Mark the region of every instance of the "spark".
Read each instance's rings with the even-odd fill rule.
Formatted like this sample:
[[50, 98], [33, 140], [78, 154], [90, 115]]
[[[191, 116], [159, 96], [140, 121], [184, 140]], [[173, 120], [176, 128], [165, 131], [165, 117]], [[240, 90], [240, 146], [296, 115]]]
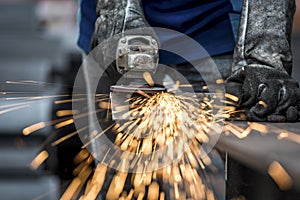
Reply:
[[73, 160], [74, 164], [78, 164], [80, 163], [89, 157], [90, 153], [85, 149], [82, 149], [74, 158]]
[[82, 148], [85, 148], [93, 142], [98, 138], [108, 131], [109, 130], [114, 126], [115, 126], [115, 123], [111, 125], [102, 131], [103, 132], [97, 133], [97, 134], [92, 140], [88, 142], [84, 145], [83, 144]]
[[293, 182], [289, 174], [288, 173], [280, 163], [276, 161], [274, 161], [269, 165], [268, 172], [268, 173], [273, 179], [277, 184], [281, 190], [287, 190], [291, 188], [293, 184]]
[[144, 196], [144, 192], [140, 192], [142, 193], [139, 193], [137, 200], [143, 200]]
[[123, 190], [124, 186], [127, 176], [128, 173], [126, 172], [122, 172], [120, 171], [114, 176], [113, 180], [112, 180], [106, 195], [106, 199], [110, 200], [111, 199], [118, 199], [118, 198]]
[[48, 123], [44, 122], [41, 122], [34, 124], [24, 129], [23, 130], [23, 135], [27, 135], [25, 136], [29, 135], [34, 132], [47, 126]]
[[23, 129], [23, 135], [29, 135], [33, 133], [34, 132], [46, 127], [47, 126], [54, 125], [55, 128], [58, 129], [71, 124], [74, 123], [74, 120], [82, 118], [87, 116], [92, 113], [96, 113], [104, 111], [102, 109], [98, 109], [90, 113], [90, 112], [85, 113], [81, 114], [79, 114], [73, 117], [74, 118], [70, 117], [64, 118], [50, 121], [46, 122], [40, 122], [29, 126]]
[[287, 138], [285, 139], [289, 139], [289, 140], [297, 143], [300, 144], [300, 136], [297, 134], [290, 132], [284, 132], [280, 133], [280, 139]]
[[232, 123], [230, 123], [226, 125], [225, 124], [224, 129], [230, 132], [240, 139], [243, 139], [247, 137], [251, 132], [254, 128], [251, 127], [255, 126], [256, 130], [258, 125], [254, 124], [249, 126], [245, 129], [242, 128]]
[[91, 155], [89, 155], [87, 159], [86, 159], [77, 166], [73, 171], [73, 175], [75, 175], [75, 176], [79, 174], [81, 172], [88, 168], [94, 160], [93, 159]]
[[277, 127], [269, 125], [268, 124], [268, 128], [270, 131], [268, 132], [271, 132], [275, 134], [277, 134], [278, 141], [279, 140], [285, 139], [293, 142], [294, 142], [298, 144], [300, 144], [300, 135], [296, 133], [290, 131]]
[[87, 167], [82, 170], [77, 177], [73, 179], [71, 183], [63, 194], [60, 199], [62, 200], [77, 199], [78, 196], [82, 188], [86, 182], [88, 178], [92, 172], [92, 171], [91, 167]]
[[207, 87], [206, 85], [202, 87], [203, 90], [207, 90], [208, 89], [208, 85]]
[[278, 135], [278, 140], [285, 139], [283, 138], [288, 138], [289, 137], [289, 133], [285, 132], [283, 132]]
[[[186, 141], [195, 136], [193, 134], [197, 135], [195, 130], [199, 128], [205, 128], [205, 121], [198, 121], [198, 123], [193, 123], [193, 121], [200, 117], [205, 118], [205, 115], [209, 116], [209, 112], [205, 113], [204, 108], [203, 110], [194, 108], [197, 104], [192, 98], [178, 97], [172, 94], [162, 92], [162, 93], [151, 95], [147, 101], [140, 101], [138, 97], [133, 104], [137, 101], [142, 102], [133, 109], [129, 111], [129, 114], [125, 113], [123, 117], [134, 115], [135, 119], [124, 124], [118, 128], [118, 131], [123, 133], [123, 135], [133, 135], [128, 137], [121, 139], [121, 148], [124, 149], [128, 148], [129, 143], [133, 140], [132, 136], [139, 138], [143, 138], [140, 152], [147, 154], [151, 153], [153, 148], [153, 144], [160, 144], [160, 146], [166, 146], [167, 144], [168, 138], [175, 138], [180, 141], [182, 139]], [[190, 131], [193, 133], [188, 137], [186, 133]], [[205, 108], [206, 104], [203, 104], [202, 107]], [[144, 137], [148, 135], [150, 137]], [[189, 109], [191, 109], [191, 113]]]
[[87, 127], [83, 127], [85, 128], [82, 128], [78, 130], [68, 134], [67, 135], [60, 138], [51, 144], [52, 146], [56, 146], [65, 141], [76, 135], [77, 135], [81, 132], [87, 129]]
[[67, 200], [72, 199], [74, 195], [79, 188], [81, 184], [82, 180], [81, 182], [81, 179], [76, 177], [77, 178], [74, 178], [69, 186], [66, 190], [63, 195], [60, 199], [61, 200]]
[[260, 105], [264, 107], [265, 109], [267, 106], [267, 104], [263, 101], [261, 100], [257, 103]]
[[239, 100], [239, 98], [231, 94], [227, 93], [225, 93], [225, 97], [229, 99], [235, 101], [233, 102], [238, 102]]
[[41, 152], [32, 160], [32, 162], [30, 164], [30, 168], [34, 170], [35, 170], [47, 159], [49, 155], [47, 151], [45, 150]]
[[111, 108], [111, 104], [108, 102], [102, 101], [98, 104], [99, 108], [110, 109]]
[[[124, 185], [128, 177], [127, 172], [117, 171], [109, 185], [106, 195], [106, 199], [131, 199], [133, 196], [138, 199], [142, 199], [147, 194], [148, 199], [164, 199], [166, 194], [160, 191], [160, 181], [172, 185], [175, 189], [171, 195], [177, 198], [188, 194], [182, 190], [182, 180], [190, 180], [188, 185], [194, 185], [195, 191], [189, 193], [190, 196], [196, 198], [200, 191], [201, 191], [203, 198], [211, 196], [210, 191], [202, 182], [200, 175], [197, 172], [198, 169], [203, 169], [208, 165], [212, 165], [211, 160], [207, 158], [203, 161], [199, 158], [201, 153], [200, 149], [203, 142], [208, 142], [207, 133], [212, 129], [218, 130], [221, 128], [215, 127], [211, 127], [211, 123], [219, 119], [212, 112], [212, 100], [208, 98], [204, 98], [204, 102], [196, 101], [194, 96], [176, 95], [169, 93], [163, 92], [155, 94], [147, 94], [140, 91], [140, 96], [131, 97], [129, 101], [130, 102], [130, 109], [124, 106], [120, 105], [115, 109], [120, 112], [125, 110], [126, 112], [122, 114], [121, 120], [118, 120], [99, 133], [96, 132], [90, 142], [86, 143], [83, 147], [83, 149], [100, 137], [109, 130], [114, 130], [116, 134], [115, 145], [119, 146], [124, 152], [121, 157], [120, 168], [124, 170], [128, 170], [128, 165], [132, 168], [137, 167], [139, 172], [133, 175], [132, 182], [132, 187], [128, 194], [124, 189]], [[95, 199], [99, 194], [102, 188], [107, 167], [104, 171], [102, 164], [97, 164], [96, 172], [98, 167], [102, 168], [100, 183], [93, 184], [93, 179], [87, 182], [85, 194], [81, 196], [81, 199]], [[178, 154], [183, 154], [183, 158], [166, 169], [162, 169], [162, 173], [167, 175], [165, 176], [159, 175], [159, 171], [147, 171], [147, 169], [157, 162], [159, 157], [173, 157]], [[79, 165], [77, 172], [87, 167], [86, 158], [88, 154], [84, 151], [84, 156], [75, 163], [84, 163]], [[162, 155], [156, 154], [156, 150], [164, 147], [168, 148], [167, 155]], [[140, 155], [150, 155], [151, 159], [142, 164]], [[109, 161], [111, 167], [117, 161], [113, 158], [120, 153], [115, 152]], [[137, 155], [134, 159], [129, 157], [127, 152], [133, 152]], [[107, 108], [112, 105], [107, 103], [103, 103], [98, 107]], [[192, 146], [190, 148], [184, 143], [188, 143]], [[201, 182], [201, 189], [197, 187]], [[95, 172], [93, 177], [98, 177]], [[146, 193], [146, 185], [148, 192]]]
[[[84, 200], [96, 199], [100, 191], [101, 190], [105, 180], [105, 176], [107, 171], [107, 166], [100, 163], [97, 166], [93, 176], [91, 180], [90, 187], [86, 189], [85, 195], [81, 197]], [[127, 196], [133, 195], [133, 189], [130, 194]], [[130, 197], [129, 199], [131, 199]]]
[[133, 198], [134, 191], [135, 190], [131, 189], [127, 197], [126, 196], [126, 200], [129, 200]]
[[[208, 157], [201, 157], [201, 145], [209, 141], [208, 133], [212, 131], [218, 132], [223, 126], [221, 118], [228, 118], [233, 114], [240, 112], [236, 108], [236, 104], [239, 100], [236, 96], [228, 94], [224, 96], [230, 100], [221, 100], [229, 106], [219, 106], [214, 104], [213, 98], [204, 97], [198, 100], [195, 96], [169, 93], [175, 91], [180, 87], [186, 87], [178, 82], [173, 86], [168, 91], [155, 94], [148, 94], [140, 90], [136, 93], [140, 96], [128, 97], [129, 107], [120, 105], [114, 109], [118, 112], [125, 111], [120, 119], [100, 132], [94, 132], [91, 140], [83, 145], [81, 151], [74, 157], [74, 162], [77, 166], [73, 172], [75, 177], [60, 199], [76, 199], [85, 185], [85, 190], [79, 199], [96, 199], [105, 186], [109, 186], [106, 196], [107, 199], [142, 199], [146, 197], [150, 199], [165, 199], [164, 186], [172, 188], [166, 195], [178, 199], [182, 198], [201, 199], [215, 199], [214, 194], [202, 173], [206, 167], [213, 168], [213, 161]], [[92, 155], [85, 148], [110, 130], [116, 134], [115, 145], [120, 147], [124, 152], [116, 152], [106, 160], [109, 151], [108, 149], [102, 161], [97, 163], [94, 173], [90, 166], [95, 162]], [[62, 110], [57, 112], [58, 117], [71, 116], [49, 122], [40, 122], [23, 129], [23, 134], [28, 135], [51, 124], [56, 128], [62, 128], [74, 122], [74, 120], [89, 116], [90, 112], [81, 113], [82, 110]], [[254, 130], [264, 134], [269, 132], [271, 127], [258, 123], [249, 123], [246, 129], [226, 121], [224, 129], [242, 139], [246, 137]], [[291, 184], [291, 178], [286, 171], [278, 162], [274, 161], [270, 166], [268, 172], [280, 187]], [[106, 176], [110, 168], [103, 162], [105, 159], [111, 166], [118, 165], [125, 170], [137, 168], [139, 172], [129, 176], [127, 172], [117, 171], [108, 185], [103, 183], [108, 180]], [[106, 94], [95, 94], [95, 101], [101, 109], [92, 112], [95, 113], [110, 110], [112, 106]], [[148, 171], [161, 159], [175, 156], [180, 155], [176, 161], [164, 168], [153, 171]], [[277, 130], [278, 139], [289, 139], [295, 141], [300, 141], [298, 135], [282, 130]], [[52, 143], [54, 147], [88, 128], [84, 127], [65, 136]], [[86, 101], [85, 95], [80, 95], [78, 99], [56, 100], [56, 104]], [[36, 157], [35, 170], [48, 158], [45, 153], [40, 158]], [[144, 74], [144, 78], [149, 85], [155, 85], [150, 74]], [[47, 97], [32, 97], [20, 99], [30, 101], [45, 98], [51, 98], [60, 96], [49, 96]], [[168, 148], [166, 155], [160, 155], [157, 150], [164, 147]], [[150, 155], [150, 159], [145, 162], [141, 161], [141, 155]], [[128, 191], [124, 186], [127, 181], [132, 184]], [[133, 159], [127, 152], [132, 152], [136, 155]], [[121, 162], [117, 159], [118, 155], [122, 158]], [[215, 81], [221, 84], [223, 80]], [[212, 112], [217, 108], [219, 112]], [[31, 82], [23, 82], [27, 85]], [[284, 179], [278, 181], [279, 177]]]
[[267, 134], [269, 131], [270, 130], [268, 126], [265, 125], [260, 123], [252, 122], [253, 123], [249, 123], [249, 125], [252, 129], [257, 131], [261, 133], [262, 134]]
[[59, 129], [66, 126], [71, 124], [74, 123], [74, 119], [70, 119], [66, 120], [62, 122], [58, 123], [54, 126], [56, 128], [54, 129]]
[[148, 95], [148, 94], [141, 90], [138, 90], [137, 93], [147, 98], [151, 98], [152, 97]]
[[144, 74], [143, 72], [143, 77], [150, 86], [154, 86], [155, 84], [155, 83], [152, 78], [151, 74], [149, 72], [145, 72]]
[[180, 88], [191, 88], [191, 87], [199, 85], [200, 84], [180, 84]]
[[77, 110], [60, 110], [56, 112], [56, 116], [59, 117], [67, 116], [71, 115], [75, 115], [79, 113], [79, 111]]
[[158, 199], [163, 200], [165, 199], [165, 193], [163, 192], [160, 193], [160, 198]]
[[218, 84], [224, 84], [225, 82], [225, 80], [223, 79], [217, 79], [216, 82]]
[[230, 101], [222, 100], [221, 101], [221, 102], [226, 104], [227, 105], [231, 105], [236, 106], [236, 103]]

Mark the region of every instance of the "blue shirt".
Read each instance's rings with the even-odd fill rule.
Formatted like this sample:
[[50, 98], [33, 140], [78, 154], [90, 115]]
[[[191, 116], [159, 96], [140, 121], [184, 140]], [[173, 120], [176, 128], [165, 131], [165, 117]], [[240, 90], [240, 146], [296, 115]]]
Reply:
[[[207, 51], [209, 55], [214, 56], [234, 51], [233, 50], [235, 45], [234, 30], [230, 15], [234, 10], [232, 3], [233, 1], [225, 0], [201, 0], [203, 1], [195, 0], [143, 0], [143, 4], [145, 16], [151, 26], [168, 28], [186, 34], [195, 40]], [[160, 54], [160, 62], [164, 64], [175, 64], [185, 62], [183, 59], [173, 54], [162, 51]], [[172, 38], [160, 37], [161, 45], [167, 45], [172, 40], [180, 41], [180, 39], [175, 36]], [[191, 58], [198, 59], [199, 53], [185, 47], [187, 54], [189, 54]], [[180, 44], [184, 44], [183, 40]], [[234, 1], [236, 2], [243, 2], [241, 1]]]
[[78, 16], [78, 26], [79, 30], [77, 44], [81, 49], [87, 53], [90, 51], [90, 44], [92, 36], [94, 32], [94, 28], [95, 22], [97, 18], [96, 9], [96, 5], [97, 1], [95, 0], [78, 0], [79, 5]]
[[[142, 0], [145, 16], [150, 25], [154, 27], [160, 27], [167, 28], [181, 32], [191, 37], [204, 47], [211, 56], [232, 52], [234, 48], [236, 35], [240, 11], [241, 13], [242, 0], [176, 0]], [[81, 20], [79, 21], [80, 29], [78, 45], [87, 52], [89, 51], [90, 40], [94, 30], [94, 23], [96, 19], [96, 0], [83, 0], [80, 5], [81, 9]], [[165, 64], [174, 64], [182, 62], [182, 59], [168, 53], [160, 53], [160, 61]], [[174, 38], [170, 37], [160, 38], [162, 44], [166, 44]]]

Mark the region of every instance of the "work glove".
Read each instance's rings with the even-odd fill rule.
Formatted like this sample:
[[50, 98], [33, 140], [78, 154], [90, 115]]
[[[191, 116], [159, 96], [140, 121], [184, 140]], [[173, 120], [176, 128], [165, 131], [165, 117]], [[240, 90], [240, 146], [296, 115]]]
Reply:
[[[97, 0], [97, 7], [96, 11], [98, 17], [95, 24], [95, 30], [92, 38], [91, 45], [91, 49], [95, 48], [96, 46], [109, 38], [112, 38], [116, 36], [119, 37], [124, 36], [121, 34], [148, 35], [152, 36], [158, 40], [157, 36], [146, 20], [144, 14], [141, 2], [140, 0]], [[132, 32], [129, 30], [133, 30]]]
[[264, 1], [244, 0], [239, 30], [238, 39], [233, 58], [233, 73], [226, 81], [226, 92], [239, 98], [238, 106], [246, 112], [247, 120], [252, 121], [271, 121], [275, 122], [284, 121], [296, 121], [299, 119], [300, 91], [298, 83], [290, 77], [292, 70], [292, 55], [290, 45], [290, 41], [293, 17], [295, 9], [295, 4], [294, 0], [280, 0], [272, 2]]
[[239, 97], [239, 105], [246, 110], [247, 119], [251, 121], [297, 121], [299, 117], [299, 108], [300, 91], [298, 83], [288, 75], [277, 70], [265, 68], [246, 66], [227, 79], [226, 92]]

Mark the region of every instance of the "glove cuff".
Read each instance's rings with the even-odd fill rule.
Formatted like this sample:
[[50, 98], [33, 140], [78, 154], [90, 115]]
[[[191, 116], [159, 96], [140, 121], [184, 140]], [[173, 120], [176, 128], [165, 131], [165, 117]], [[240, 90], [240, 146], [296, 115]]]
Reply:
[[[150, 27], [149, 26], [145, 18], [140, 0], [97, 0], [97, 13], [98, 17], [95, 24], [95, 30], [93, 36], [91, 46], [91, 50], [100, 43], [105, 40], [116, 35], [135, 28], [134, 34], [136, 35], [140, 34], [141, 35], [150, 35], [156, 38], [153, 30], [146, 27]], [[141, 29], [145, 27], [147, 29]]]
[[290, 41], [293, 21], [293, 17], [295, 10], [295, 0], [278, 0], [274, 1], [260, 0], [244, 0], [239, 29], [238, 39], [234, 53], [232, 70], [235, 71], [247, 65], [265, 68], [272, 68], [288, 74], [290, 75], [292, 71], [292, 55]]

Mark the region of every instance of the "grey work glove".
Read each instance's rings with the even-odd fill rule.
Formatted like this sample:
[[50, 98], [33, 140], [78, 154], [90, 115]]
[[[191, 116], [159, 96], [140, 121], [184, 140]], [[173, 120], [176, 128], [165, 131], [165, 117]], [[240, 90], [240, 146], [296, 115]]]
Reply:
[[[98, 17], [95, 24], [95, 29], [91, 43], [91, 49], [92, 49], [105, 40], [112, 37], [117, 36], [115, 35], [121, 36], [121, 32], [122, 33], [126, 31], [126, 34], [143, 35], [149, 35], [157, 38], [156, 34], [146, 21], [143, 11], [141, 0], [97, 0], [97, 13]], [[130, 30], [134, 30], [131, 33]]]
[[239, 98], [238, 104], [246, 111], [247, 119], [251, 121], [297, 121], [299, 117], [300, 95], [300, 90], [298, 84], [290, 76], [292, 69], [292, 55], [290, 45], [290, 41], [295, 4], [294, 0], [261, 1], [253, 0], [244, 0], [239, 30], [238, 39], [234, 54], [233, 65], [233, 73], [226, 81], [226, 92], [234, 95]]
[[246, 66], [244, 69], [240, 70], [227, 79], [226, 92], [239, 97], [239, 105], [246, 110], [247, 119], [251, 121], [297, 121], [299, 117], [298, 111], [300, 107], [300, 90], [297, 82], [292, 79], [289, 75], [273, 69], [253, 67]]

